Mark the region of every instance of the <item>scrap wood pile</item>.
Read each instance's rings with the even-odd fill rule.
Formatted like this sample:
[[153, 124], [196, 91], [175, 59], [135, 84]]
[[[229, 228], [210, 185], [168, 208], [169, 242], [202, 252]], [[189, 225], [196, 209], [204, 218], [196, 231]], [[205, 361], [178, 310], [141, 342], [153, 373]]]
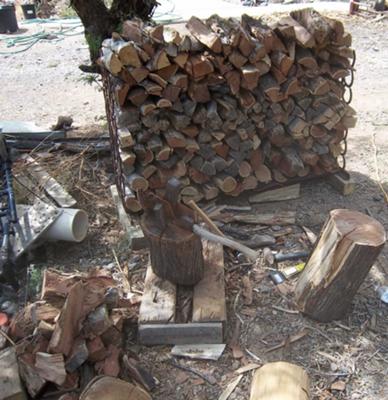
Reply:
[[[1, 362], [5, 354], [16, 356], [15, 365], [27, 392], [33, 399], [57, 393], [73, 392], [73, 398], [78, 399], [78, 395], [93, 378], [101, 375], [112, 378], [119, 378], [129, 381], [131, 376], [148, 388], [147, 384], [142, 381], [143, 371], [138, 372], [138, 361], [124, 352], [123, 330], [128, 319], [136, 320], [136, 316], [133, 306], [134, 301], [127, 299], [121, 294], [122, 290], [110, 272], [95, 269], [86, 274], [65, 274], [50, 270], [45, 271], [43, 281], [41, 299], [28, 305], [17, 313], [11, 321], [8, 331], [9, 341], [14, 345], [0, 352], [0, 366], [9, 367]], [[115, 381], [133, 391], [134, 399], [150, 399], [148, 393], [137, 385], [113, 379], [109, 382], [113, 392]], [[13, 386], [14, 394], [24, 391], [20, 388]], [[154, 379], [147, 374], [148, 384]], [[15, 382], [14, 376], [9, 381]]]
[[343, 99], [345, 88], [341, 80], [352, 73], [354, 56], [351, 46], [351, 35], [345, 32], [341, 22], [320, 15], [309, 9], [295, 12], [270, 26], [243, 14], [241, 21], [213, 16], [204, 22], [193, 16], [186, 25], [175, 30], [162, 25], [148, 26], [137, 20], [125, 21], [120, 34], [115, 33], [103, 42], [100, 62], [105, 67], [108, 80], [106, 99], [115, 98], [111, 112], [111, 132], [114, 138], [118, 135], [118, 150], [125, 177], [126, 208], [135, 212], [141, 209], [136, 197], [136, 191], [149, 188], [160, 193], [171, 176], [180, 177], [184, 187], [181, 194], [184, 201], [216, 198], [222, 192], [235, 197], [245, 190], [259, 188], [269, 183], [281, 184], [293, 179], [330, 173], [339, 169], [337, 158], [343, 151], [342, 144], [348, 128], [355, 125], [354, 111]]

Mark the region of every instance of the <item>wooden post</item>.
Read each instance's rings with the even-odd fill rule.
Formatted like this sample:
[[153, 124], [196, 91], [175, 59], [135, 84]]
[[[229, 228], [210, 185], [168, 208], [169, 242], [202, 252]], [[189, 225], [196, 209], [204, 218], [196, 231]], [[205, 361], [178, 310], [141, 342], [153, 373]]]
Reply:
[[202, 246], [201, 239], [191, 231], [184, 229], [172, 224], [166, 224], [164, 229], [160, 229], [158, 224], [153, 223], [150, 218], [144, 216], [141, 221], [141, 225], [144, 234], [149, 241], [150, 247], [150, 252], [152, 269], [157, 276], [161, 278], [177, 284], [186, 285], [193, 285], [197, 283], [202, 279], [204, 271], [204, 265], [202, 253]]
[[324, 322], [342, 318], [348, 309], [354, 296], [383, 247], [386, 240], [386, 234], [382, 225], [374, 219], [357, 211], [342, 209], [332, 210], [322, 230], [318, 241], [297, 284], [295, 291], [296, 301], [300, 310], [312, 318]]
[[299, 366], [289, 363], [280, 361], [266, 364], [255, 372], [251, 387], [250, 400], [308, 400], [310, 397], [309, 382], [309, 378], [306, 372]]

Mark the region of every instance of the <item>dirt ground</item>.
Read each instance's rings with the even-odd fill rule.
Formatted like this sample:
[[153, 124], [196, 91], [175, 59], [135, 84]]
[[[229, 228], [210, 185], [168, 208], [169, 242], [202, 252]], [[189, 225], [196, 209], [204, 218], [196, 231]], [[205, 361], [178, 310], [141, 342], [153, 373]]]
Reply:
[[[217, 399], [227, 385], [235, 376], [234, 371], [245, 364], [281, 360], [295, 362], [307, 370], [311, 379], [313, 399], [388, 399], [386, 376], [388, 365], [388, 308], [377, 297], [374, 285], [387, 283], [388, 261], [388, 247], [386, 247], [355, 298], [352, 311], [343, 320], [327, 324], [316, 323], [296, 312], [291, 293], [276, 289], [261, 266], [239, 265], [235, 257], [225, 256], [228, 310], [227, 339], [229, 344], [234, 333], [238, 336], [242, 357], [232, 351], [232, 346], [228, 346], [219, 361], [201, 361], [173, 360], [178, 364], [203, 374], [204, 378], [173, 366], [169, 347], [146, 348], [137, 344], [135, 325], [129, 330], [128, 351], [137, 354], [143, 366], [153, 374], [159, 382], [152, 394], [155, 400]], [[358, 184], [356, 192], [347, 197], [341, 196], [325, 182], [305, 183], [300, 198], [286, 203], [260, 205], [257, 211], [297, 210], [297, 224], [289, 236], [278, 241], [276, 248], [281, 249], [293, 246], [302, 235], [299, 225], [303, 225], [318, 233], [330, 210], [336, 208], [349, 208], [368, 213], [377, 219], [388, 229], [388, 211], [378, 180], [388, 191], [388, 91], [388, 44], [387, 40], [388, 20], [376, 22], [359, 17], [335, 15], [344, 21], [346, 28], [353, 36], [353, 46], [358, 52], [352, 106], [358, 111], [358, 125], [350, 131], [348, 140], [347, 169]], [[88, 53], [82, 36], [75, 36], [56, 43], [49, 41], [39, 43], [27, 52], [0, 58], [0, 119], [31, 120], [46, 128], [55, 122], [58, 115], [72, 115], [75, 127], [86, 128], [94, 125], [92, 130], [105, 131], [103, 98], [96, 85], [86, 85], [76, 65], [87, 62]], [[108, 266], [114, 263], [113, 248], [118, 255], [120, 263], [127, 263], [134, 288], [141, 290], [147, 256], [146, 251], [128, 254], [126, 238], [117, 220], [114, 205], [110, 198], [109, 187], [114, 181], [113, 171], [108, 157], [88, 155], [81, 157], [55, 153], [46, 159], [47, 168], [65, 184], [89, 214], [91, 223], [90, 233], [83, 244], [53, 244], [41, 248], [34, 262], [39, 266], [60, 268], [68, 270], [83, 269], [96, 265]], [[246, 373], [229, 400], [248, 400], [252, 371]], [[253, 288], [253, 304], [246, 304], [241, 278], [248, 275]], [[307, 334], [293, 344], [286, 339], [302, 332]], [[289, 343], [278, 350], [267, 351], [284, 340]]]

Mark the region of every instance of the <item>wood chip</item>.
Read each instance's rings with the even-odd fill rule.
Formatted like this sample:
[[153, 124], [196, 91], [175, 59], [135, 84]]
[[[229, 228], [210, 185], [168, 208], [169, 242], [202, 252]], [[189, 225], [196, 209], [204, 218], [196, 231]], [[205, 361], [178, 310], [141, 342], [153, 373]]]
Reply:
[[222, 393], [218, 400], [227, 400], [229, 397], [233, 392], [238, 385], [244, 375], [241, 374], [232, 381], [230, 382], [226, 388]]

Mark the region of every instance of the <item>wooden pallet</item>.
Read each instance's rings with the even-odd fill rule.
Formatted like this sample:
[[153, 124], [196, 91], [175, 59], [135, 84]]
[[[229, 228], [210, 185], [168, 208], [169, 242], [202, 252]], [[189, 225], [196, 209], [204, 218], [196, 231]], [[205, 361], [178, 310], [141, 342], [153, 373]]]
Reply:
[[144, 291], [139, 313], [139, 342], [146, 345], [169, 344], [215, 344], [223, 342], [224, 334], [224, 327], [226, 320], [226, 309], [224, 275], [224, 261], [222, 245], [203, 241], [203, 252], [205, 264], [205, 276], [199, 283], [192, 288], [192, 312], [187, 321], [179, 321], [177, 310], [181, 306], [178, 294], [180, 287], [168, 281], [159, 278], [152, 272], [151, 265], [147, 270]]

